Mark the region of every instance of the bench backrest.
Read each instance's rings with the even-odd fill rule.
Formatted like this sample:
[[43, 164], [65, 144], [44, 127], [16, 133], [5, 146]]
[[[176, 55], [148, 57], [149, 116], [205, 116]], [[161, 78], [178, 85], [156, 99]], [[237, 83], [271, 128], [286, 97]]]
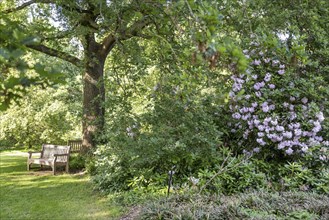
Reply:
[[80, 153], [82, 150], [82, 140], [69, 140], [67, 143], [67, 145], [71, 147], [70, 149], [71, 151], [69, 152], [74, 153]]
[[[49, 144], [44, 144], [42, 145], [41, 158], [47, 159], [51, 159], [54, 158], [54, 154], [69, 154], [70, 152], [70, 146], [55, 145]], [[62, 162], [67, 162], [69, 158], [67, 157], [69, 156], [59, 156], [57, 159], [57, 161]]]

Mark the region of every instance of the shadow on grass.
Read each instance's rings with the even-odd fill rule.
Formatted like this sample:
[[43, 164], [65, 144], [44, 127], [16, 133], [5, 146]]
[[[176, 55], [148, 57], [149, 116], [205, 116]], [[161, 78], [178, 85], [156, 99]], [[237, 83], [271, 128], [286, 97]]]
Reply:
[[17, 172], [21, 172], [25, 170], [26, 169], [26, 165], [27, 157], [19, 156], [13, 157], [9, 157], [5, 155], [0, 154], [0, 174], [5, 174]]

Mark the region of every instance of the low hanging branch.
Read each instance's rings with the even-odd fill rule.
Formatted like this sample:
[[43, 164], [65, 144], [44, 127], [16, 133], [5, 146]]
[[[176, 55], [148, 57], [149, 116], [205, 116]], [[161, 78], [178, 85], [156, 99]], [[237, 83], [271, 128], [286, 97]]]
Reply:
[[50, 48], [44, 45], [38, 44], [40, 45], [26, 45], [27, 47], [40, 52], [47, 54], [47, 55], [59, 58], [71, 63], [78, 67], [82, 65], [82, 61], [78, 58], [76, 57], [61, 51], [59, 51], [55, 49]]

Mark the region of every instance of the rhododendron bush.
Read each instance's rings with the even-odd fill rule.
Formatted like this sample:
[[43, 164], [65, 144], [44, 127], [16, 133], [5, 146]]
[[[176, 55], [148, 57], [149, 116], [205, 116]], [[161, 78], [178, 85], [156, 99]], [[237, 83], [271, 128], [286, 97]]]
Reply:
[[[253, 38], [247, 49], [243, 51], [246, 57], [250, 60], [250, 65], [244, 73], [236, 72], [232, 76], [233, 84], [230, 93], [230, 103], [229, 107], [234, 120], [231, 124], [231, 131], [237, 137], [241, 137], [239, 144], [244, 147], [244, 153], [250, 153], [267, 152], [279, 155], [304, 155], [311, 151], [313, 147], [317, 147], [323, 151], [328, 147], [329, 142], [321, 136], [322, 124], [325, 119], [323, 112], [323, 101], [316, 91], [321, 91], [322, 78], [316, 76], [312, 77], [312, 73], [307, 72], [307, 58], [303, 54], [303, 47], [295, 45], [290, 50], [281, 44], [282, 40], [268, 39], [263, 41]], [[324, 154], [318, 154], [320, 160], [324, 161], [328, 159]]]

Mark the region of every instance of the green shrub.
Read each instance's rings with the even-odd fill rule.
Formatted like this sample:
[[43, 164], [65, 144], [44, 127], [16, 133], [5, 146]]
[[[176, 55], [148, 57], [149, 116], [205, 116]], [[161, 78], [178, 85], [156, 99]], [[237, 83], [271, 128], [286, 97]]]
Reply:
[[[198, 191], [214, 193], [233, 194], [240, 192], [244, 192], [251, 189], [263, 189], [284, 191], [291, 190], [313, 191], [321, 193], [328, 193], [329, 171], [328, 167], [320, 161], [317, 163], [313, 160], [308, 161], [303, 158], [299, 161], [284, 162], [272, 161], [267, 161], [255, 156], [251, 158], [245, 155], [234, 155], [230, 149], [224, 147], [217, 150], [217, 157], [213, 165], [193, 172], [185, 172], [183, 176], [179, 173], [175, 173], [173, 177], [174, 183], [174, 188], [179, 191], [189, 189], [194, 189], [191, 191]], [[159, 187], [163, 187], [167, 185], [168, 179], [168, 172], [158, 173], [154, 173], [155, 169], [145, 167], [146, 162], [141, 162], [140, 167], [128, 160], [121, 160], [115, 155], [109, 155], [105, 158], [102, 153], [97, 161], [94, 169], [97, 174], [92, 177], [97, 188], [104, 191], [110, 190], [115, 191], [135, 189], [134, 190], [149, 188], [147, 190], [155, 190]]]
[[86, 165], [86, 157], [82, 155], [78, 154], [79, 155], [72, 155], [71, 153], [70, 157], [69, 166], [71, 171], [80, 171], [84, 169]]
[[304, 163], [292, 162], [279, 167], [278, 172], [278, 177], [282, 185], [278, 185], [280, 190], [287, 190], [298, 189], [306, 191], [312, 190], [324, 193], [329, 193], [329, 169], [325, 168], [317, 170], [306, 167]]
[[223, 167], [217, 166], [217, 168], [212, 170], [205, 169], [198, 172], [198, 179], [200, 179], [200, 186], [202, 190], [204, 189], [209, 192], [215, 193], [232, 194], [239, 192], [243, 192], [250, 189], [256, 189], [267, 188], [268, 183], [266, 174], [257, 170], [256, 164], [251, 160], [247, 159], [242, 156], [229, 156], [225, 163], [223, 163]]
[[162, 189], [158, 188], [158, 191], [152, 191], [144, 189], [135, 190], [118, 192], [116, 193], [110, 193], [107, 198], [108, 198], [109, 203], [114, 204], [119, 206], [128, 207], [134, 206], [137, 204], [141, 204], [148, 203], [151, 201], [155, 201], [159, 199], [163, 198], [166, 192], [166, 189]]
[[205, 103], [205, 99], [197, 100], [193, 102], [182, 99], [180, 95], [174, 93], [170, 92], [157, 92], [152, 109], [152, 111], [144, 113], [140, 115], [134, 115], [122, 112], [114, 121], [104, 138], [109, 141], [107, 145], [103, 146], [99, 146], [96, 152], [96, 171], [93, 177], [94, 182], [99, 189], [104, 190], [116, 190], [137, 188], [156, 185], [161, 186], [166, 185], [166, 179], [169, 171], [175, 165], [175, 180], [179, 182], [185, 181], [187, 176], [198, 172], [198, 170], [213, 167], [219, 160], [222, 133], [213, 121], [216, 116], [213, 111], [209, 112], [209, 108]]

